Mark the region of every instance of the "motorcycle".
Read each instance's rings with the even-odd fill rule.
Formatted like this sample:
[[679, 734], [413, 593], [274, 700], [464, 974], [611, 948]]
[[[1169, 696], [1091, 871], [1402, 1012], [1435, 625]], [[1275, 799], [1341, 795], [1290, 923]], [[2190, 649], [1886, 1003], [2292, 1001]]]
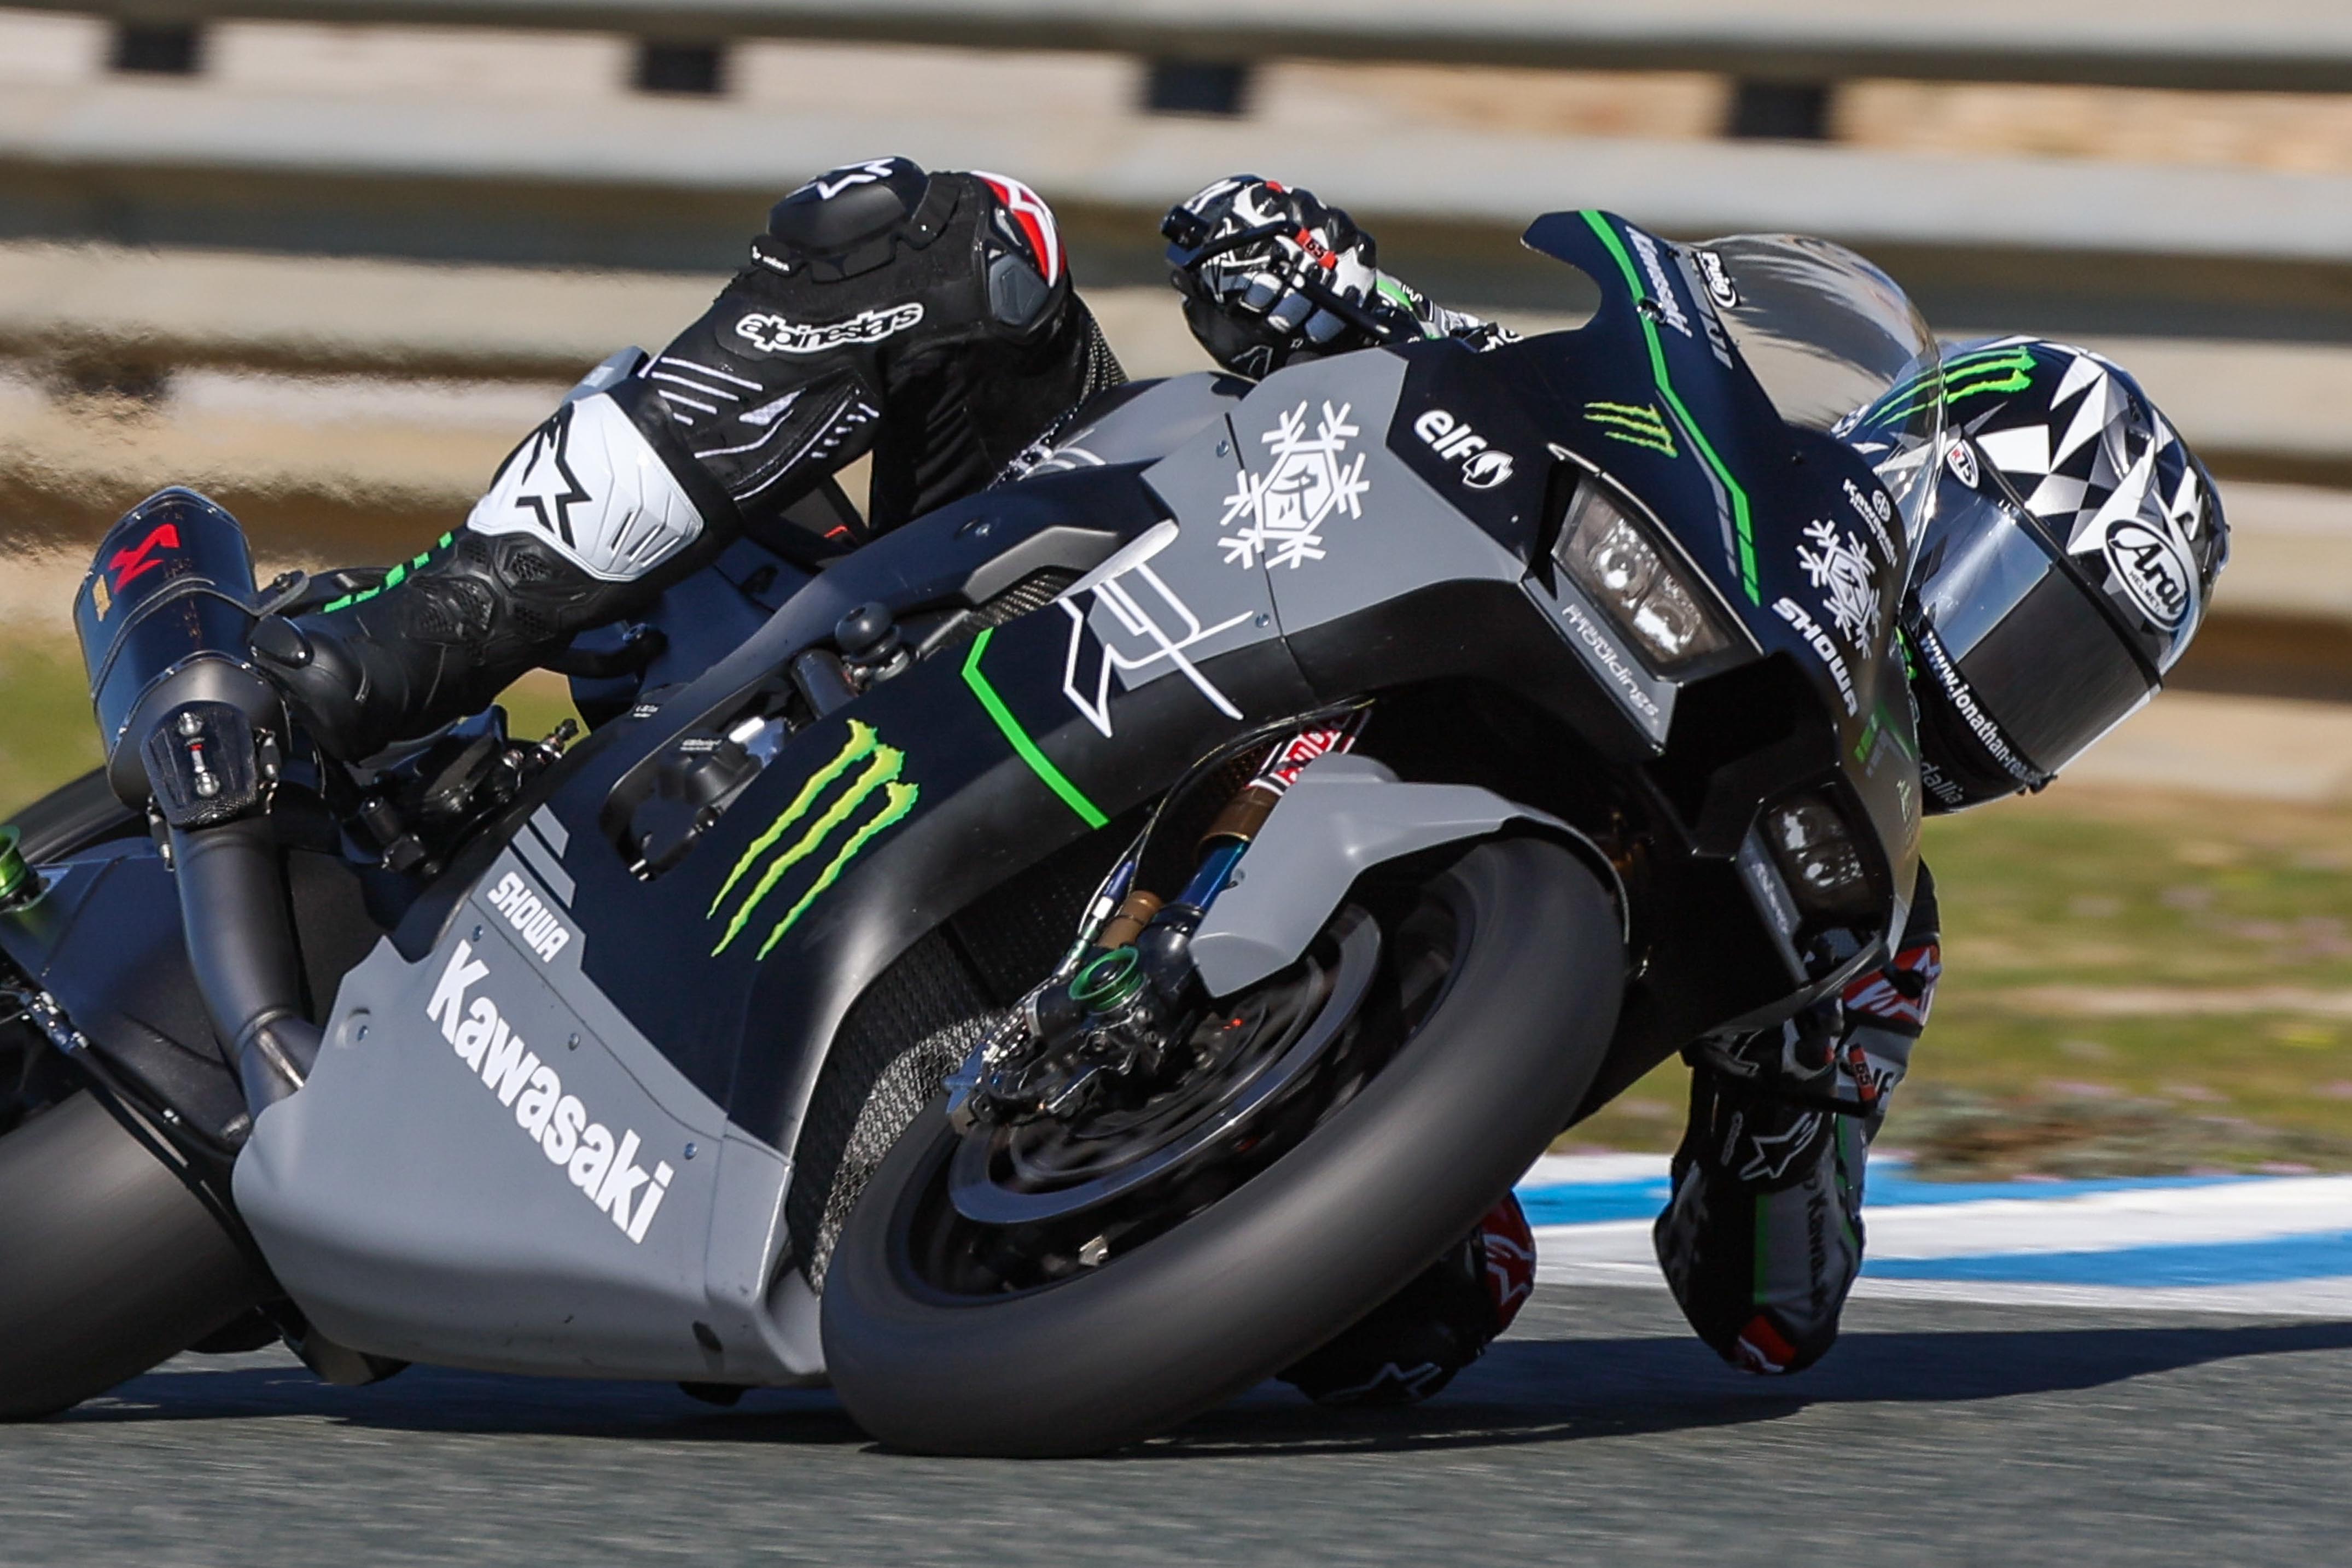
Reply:
[[1692, 1040], [1770, 1026], [1837, 992], [1902, 930], [1918, 860], [1918, 753], [1893, 622], [1943, 437], [1937, 343], [1895, 285], [1833, 245], [1761, 235], [1678, 247], [1611, 214], [1544, 216], [1525, 240], [1598, 288], [1589, 323], [1477, 353], [1447, 340], [1395, 344], [1289, 367], [1255, 384], [1207, 373], [1119, 389], [1026, 476], [919, 519], [802, 580], [748, 541], [726, 558], [747, 635], [698, 609], [567, 655], [590, 732], [520, 741], [495, 708], [358, 767], [320, 754], [246, 658], [257, 617], [369, 593], [399, 574], [345, 572], [257, 588], [235, 520], [184, 489], [151, 497], [109, 533], [76, 603], [107, 765], [25, 812], [0, 862], [0, 1413], [23, 1419], [67, 1407], [178, 1353], [286, 1342], [324, 1377], [362, 1384], [415, 1361], [516, 1373], [672, 1380], [706, 1397], [827, 1382], [869, 1434], [908, 1450], [1007, 1456], [1099, 1452], [1169, 1429], [1323, 1345], [1459, 1239], [1554, 1138]]

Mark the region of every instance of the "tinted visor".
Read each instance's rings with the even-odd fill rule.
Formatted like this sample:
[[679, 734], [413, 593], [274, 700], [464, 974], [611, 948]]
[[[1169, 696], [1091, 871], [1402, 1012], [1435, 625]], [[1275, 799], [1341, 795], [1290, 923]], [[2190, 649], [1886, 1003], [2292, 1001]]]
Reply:
[[1918, 595], [1921, 609], [1977, 706], [2027, 764], [2042, 776], [2053, 774], [2148, 699], [2158, 684], [2105, 612], [2061, 560], [2042, 532], [2007, 502], [1964, 486], [1948, 473], [1941, 479], [1929, 554], [1920, 564]]

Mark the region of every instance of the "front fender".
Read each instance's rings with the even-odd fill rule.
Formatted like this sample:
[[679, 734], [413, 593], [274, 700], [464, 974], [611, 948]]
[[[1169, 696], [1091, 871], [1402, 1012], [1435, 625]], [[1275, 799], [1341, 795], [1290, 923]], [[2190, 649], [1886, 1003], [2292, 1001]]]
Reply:
[[1406, 783], [1377, 760], [1336, 753], [1310, 764], [1275, 808], [1228, 886], [1216, 898], [1191, 942], [1191, 956], [1210, 994], [1223, 997], [1264, 979], [1299, 958], [1362, 873], [1379, 864], [1444, 844], [1486, 837], [1516, 822], [1563, 840], [1588, 858], [1611, 888], [1622, 921], [1626, 905], [1623, 887], [1608, 858], [1583, 834], [1554, 816], [1474, 786]]

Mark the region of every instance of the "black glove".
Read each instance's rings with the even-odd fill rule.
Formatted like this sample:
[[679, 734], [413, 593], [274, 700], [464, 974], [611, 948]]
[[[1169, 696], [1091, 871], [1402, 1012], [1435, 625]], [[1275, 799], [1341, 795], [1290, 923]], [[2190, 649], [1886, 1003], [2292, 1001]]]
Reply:
[[1221, 179], [1171, 210], [1163, 223], [1175, 286], [1184, 297], [1188, 325], [1218, 362], [1243, 374], [1263, 377], [1301, 353], [1339, 353], [1418, 333], [1381, 305], [1374, 241], [1342, 211], [1327, 206], [1310, 193], [1247, 174]]

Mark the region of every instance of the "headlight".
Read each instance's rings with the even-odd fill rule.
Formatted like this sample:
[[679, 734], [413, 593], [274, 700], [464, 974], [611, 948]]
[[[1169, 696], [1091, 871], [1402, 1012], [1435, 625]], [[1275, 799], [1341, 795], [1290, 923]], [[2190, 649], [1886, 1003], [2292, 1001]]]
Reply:
[[1841, 813], [1826, 799], [1811, 795], [1775, 803], [1764, 812], [1765, 838], [1795, 898], [1811, 914], [1837, 916], [1858, 916], [1869, 915], [1874, 904], [1868, 868]]
[[1601, 486], [1587, 482], [1574, 495], [1552, 555], [1555, 561], [1633, 645], [1645, 664], [1658, 674], [1668, 674], [1729, 645], [1731, 641], [1704, 588], [1684, 580], [1680, 559], [1653, 538], [1647, 528], [1624, 511]]

